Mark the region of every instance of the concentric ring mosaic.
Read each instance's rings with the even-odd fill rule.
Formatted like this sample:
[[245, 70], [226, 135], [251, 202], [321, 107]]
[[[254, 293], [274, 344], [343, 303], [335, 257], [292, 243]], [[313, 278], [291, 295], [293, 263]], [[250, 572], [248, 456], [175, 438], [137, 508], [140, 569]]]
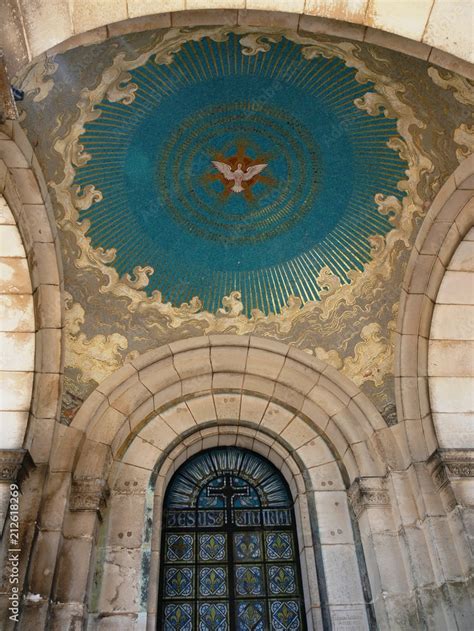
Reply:
[[88, 235], [94, 248], [115, 249], [114, 266], [120, 274], [131, 274], [136, 266], [154, 268], [146, 291], [160, 290], [164, 300], [179, 305], [197, 295], [206, 310], [216, 311], [230, 292], [239, 290], [247, 314], [256, 308], [277, 314], [293, 294], [304, 302], [318, 300], [321, 289], [317, 278], [326, 267], [344, 283], [349, 283], [351, 270], [363, 270], [371, 255], [370, 236], [387, 234], [392, 228], [389, 215], [380, 214], [375, 198], [377, 193], [402, 199], [401, 182], [408, 166], [390, 144], [398, 136], [396, 120], [383, 115], [372, 115], [355, 104], [374, 86], [369, 81], [361, 83], [339, 57], [303, 56], [302, 46], [284, 38], [249, 56], [239, 36], [230, 34], [219, 42], [207, 37], [185, 43], [161, 65], [152, 56], [129, 73], [128, 98], [100, 101], [79, 139], [87, 159], [77, 168], [74, 183], [82, 188], [93, 185], [102, 195], [79, 216], [90, 221]]
[[[160, 198], [175, 220], [182, 223], [188, 233], [226, 245], [239, 246], [258, 243], [285, 233], [303, 217], [313, 205], [317, 187], [316, 148], [311, 134], [303, 128], [299, 121], [282, 110], [268, 108], [265, 112], [253, 107], [251, 102], [245, 101], [205, 109], [198, 115], [185, 120], [168, 144], [158, 167], [157, 187], [160, 192]], [[227, 255], [231, 267], [239, 264], [239, 249], [234, 248], [234, 261]]]

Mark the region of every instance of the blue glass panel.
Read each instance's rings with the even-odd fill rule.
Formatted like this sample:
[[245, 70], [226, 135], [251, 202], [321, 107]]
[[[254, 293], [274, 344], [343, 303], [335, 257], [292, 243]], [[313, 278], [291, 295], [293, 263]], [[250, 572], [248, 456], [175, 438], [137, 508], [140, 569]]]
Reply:
[[233, 476], [232, 479], [232, 486], [235, 490], [233, 498], [233, 508], [260, 508], [260, 500], [256, 490], [243, 479]]
[[167, 597], [182, 598], [192, 597], [193, 593], [193, 569], [185, 567], [173, 567], [165, 569], [165, 594]]
[[192, 508], [198, 503], [200, 507], [224, 507], [224, 496], [215, 496], [214, 493], [222, 483], [224, 473], [232, 474], [232, 483], [238, 493], [233, 499], [233, 504], [236, 508], [257, 506], [290, 507], [292, 502], [286, 485], [275, 467], [259, 455], [236, 447], [222, 447], [201, 452], [187, 461], [178, 471], [169, 485], [166, 501], [167, 508]]
[[228, 616], [228, 605], [225, 603], [203, 603], [199, 605], [199, 631], [228, 631], [229, 627]]
[[226, 534], [205, 534], [199, 535], [199, 560], [211, 562], [224, 560], [226, 557]]
[[283, 565], [272, 565], [268, 567], [268, 582], [270, 593], [273, 595], [293, 595], [296, 591], [296, 574], [293, 566]]
[[209, 566], [209, 567], [200, 568], [199, 573], [199, 595], [205, 597], [227, 597], [227, 579], [226, 570], [222, 567]]
[[225, 496], [221, 493], [225, 486], [225, 481], [224, 477], [217, 477], [209, 482], [202, 490], [199, 495], [197, 506], [200, 508], [226, 508]]
[[268, 560], [287, 560], [293, 558], [292, 541], [292, 537], [291, 533], [275, 532], [273, 533], [267, 533], [265, 537], [266, 551], [266, 556]]
[[265, 616], [265, 606], [264, 602], [256, 600], [251, 600], [249, 601], [238, 601], [237, 608], [237, 631], [266, 631]]
[[260, 500], [257, 492], [248, 482], [237, 476], [220, 476], [213, 479], [200, 491], [197, 504], [199, 508], [212, 508], [217, 509], [226, 507], [227, 498], [231, 493], [231, 505], [236, 508], [256, 508], [260, 507]]
[[192, 612], [192, 606], [184, 603], [174, 604], [176, 603], [170, 603], [165, 606], [164, 611], [164, 631], [192, 631], [193, 627]]
[[174, 534], [168, 534], [166, 538], [166, 562], [189, 562], [193, 560], [194, 556], [194, 536], [189, 534], [184, 535]]
[[241, 527], [256, 527], [261, 525], [261, 511], [258, 509], [234, 509], [233, 512], [233, 521], [236, 526]]
[[272, 601], [270, 605], [271, 625], [271, 629], [275, 631], [298, 631], [302, 628], [300, 614], [300, 607], [298, 602], [294, 600], [288, 600], [280, 601]]
[[165, 529], [163, 540], [162, 592], [160, 598], [160, 629], [168, 631], [229, 631], [231, 624], [234, 631], [302, 631], [306, 628], [299, 590], [300, 581], [296, 557], [293, 508], [283, 498], [288, 497], [286, 487], [278, 472], [258, 456], [235, 448], [216, 448], [188, 461], [175, 475], [166, 498]]
[[234, 534], [234, 544], [235, 558], [239, 561], [253, 561], [260, 560], [262, 556], [261, 542], [261, 538], [259, 533], [244, 532], [246, 533], [240, 533]]
[[235, 588], [238, 596], [259, 596], [263, 595], [265, 591], [264, 584], [263, 573], [260, 566], [248, 565], [236, 566], [235, 573]]

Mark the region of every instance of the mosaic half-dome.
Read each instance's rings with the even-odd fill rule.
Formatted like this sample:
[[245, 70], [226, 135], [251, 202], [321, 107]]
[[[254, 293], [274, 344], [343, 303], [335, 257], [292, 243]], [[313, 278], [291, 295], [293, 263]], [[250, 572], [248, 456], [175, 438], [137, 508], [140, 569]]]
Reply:
[[89, 236], [94, 247], [116, 248], [115, 267], [120, 274], [131, 273], [136, 266], [151, 266], [154, 270], [146, 291], [160, 290], [164, 300], [178, 305], [198, 295], [205, 309], [215, 311], [232, 290], [240, 291], [247, 313], [256, 307], [265, 312], [279, 312], [292, 294], [306, 301], [319, 299], [318, 275], [326, 266], [346, 284], [351, 270], [362, 270], [370, 257], [370, 236], [390, 231], [389, 218], [378, 211], [375, 194], [403, 196], [399, 186], [407, 167], [388, 141], [397, 135], [396, 121], [381, 114], [371, 115], [354, 103], [374, 86], [356, 79], [355, 71], [337, 57], [305, 57], [302, 46], [284, 39], [250, 56], [238, 36], [230, 35], [221, 42], [207, 38], [183, 44], [165, 64], [158, 64], [152, 56], [141, 66], [130, 71], [133, 98], [115, 102], [104, 100], [96, 106], [97, 118], [87, 123], [79, 141], [91, 158], [76, 170], [75, 185], [94, 185], [103, 198], [79, 215], [90, 220]]

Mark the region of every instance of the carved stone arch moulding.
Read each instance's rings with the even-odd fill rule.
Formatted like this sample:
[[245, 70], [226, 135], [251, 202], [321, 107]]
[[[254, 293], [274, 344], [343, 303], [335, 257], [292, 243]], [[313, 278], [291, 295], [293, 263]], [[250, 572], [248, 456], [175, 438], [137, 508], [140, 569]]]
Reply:
[[[314, 430], [303, 437], [302, 433], [283, 439], [271, 429], [272, 424], [290, 425], [298, 416], [275, 403], [262, 398], [260, 406], [252, 396], [247, 400], [243, 394], [243, 415], [238, 419], [216, 419], [198, 423], [192, 420], [197, 408], [180, 401], [152, 420], [138, 432], [121, 459], [113, 464], [109, 478], [110, 496], [103, 526], [109, 549], [118, 543], [131, 550], [140, 543], [140, 557], [133, 560], [137, 568], [149, 568], [149, 573], [144, 574], [138, 570], [134, 590], [120, 596], [128, 599], [123, 606], [129, 610], [137, 600], [148, 624], [156, 624], [163, 501], [167, 485], [174, 472], [189, 458], [202, 450], [219, 446], [236, 446], [246, 448], [263, 456], [279, 469], [289, 485], [294, 502], [307, 617], [310, 629], [327, 628], [332, 617], [336, 618], [343, 613], [358, 617], [364, 629], [372, 617], [371, 599], [363, 553], [358, 541], [357, 527], [347, 500], [346, 487], [334, 455]], [[106, 594], [121, 588], [114, 580], [114, 554], [105, 550], [97, 556], [95, 584], [100, 585], [100, 594]], [[118, 615], [104, 597], [99, 596], [91, 605], [91, 616]], [[346, 569], [343, 582], [332, 557], [336, 551], [345, 559]], [[188, 425], [179, 443], [172, 439], [168, 428]], [[125, 506], [130, 510], [131, 503], [135, 506], [134, 515], [125, 525], [121, 519]], [[351, 602], [335, 607], [343, 591], [351, 594]], [[156, 447], [157, 441], [164, 451], [152, 454], [152, 446]], [[229, 406], [236, 406], [231, 394], [225, 397]], [[305, 448], [293, 448], [306, 439]], [[145, 454], [144, 442], [150, 446]]]
[[[62, 303], [61, 296], [62, 278], [61, 259], [47, 187], [30, 143], [17, 122], [8, 121], [0, 125], [0, 189], [1, 227], [3, 231], [1, 267], [2, 302], [6, 317], [2, 323], [3, 377], [2, 403], [3, 407], [1, 458], [5, 464], [2, 478], [14, 480], [33, 460], [36, 465], [47, 463], [56, 418], [59, 410], [62, 363]], [[33, 440], [41, 435], [41, 440]]]
[[[39, 498], [38, 489], [42, 488], [46, 475], [53, 434], [60, 405], [62, 362], [62, 269], [54, 221], [46, 185], [32, 147], [18, 122], [8, 121], [0, 125], [0, 180], [1, 236], [2, 254], [0, 260], [1, 293], [3, 318], [2, 327], [2, 410], [1, 415], [0, 460], [2, 491], [2, 506], [0, 510], [0, 530], [6, 517], [11, 481], [22, 485], [20, 544], [22, 555], [19, 571], [19, 585], [22, 586], [26, 570], [26, 563], [36, 531], [38, 500], [27, 504], [26, 498], [33, 491], [33, 496]], [[1, 580], [2, 606], [10, 592], [7, 563]], [[5, 552], [9, 539], [6, 535], [3, 539]], [[7, 615], [8, 604], [0, 608]]]
[[[393, 466], [400, 461], [397, 447], [381, 415], [356, 386], [330, 366], [302, 352], [273, 341], [252, 337], [219, 335], [185, 340], [148, 352], [116, 372], [94, 391], [79, 410], [70, 427], [63, 426], [63, 436], [52, 455], [52, 463], [59, 459], [66, 440], [69, 445], [69, 467], [73, 474], [72, 493], [68, 504], [71, 511], [101, 512], [108, 544], [140, 545], [140, 567], [150, 567], [150, 574], [134, 598], [139, 600], [142, 614], [155, 617], [161, 504], [166, 483], [177, 466], [195, 452], [214, 445], [237, 444], [262, 453], [282, 471], [295, 498], [304, 568], [308, 600], [308, 613], [318, 629], [320, 617], [345, 615], [341, 608], [332, 611], [328, 603], [328, 592], [333, 603], [343, 598], [336, 585], [340, 573], [331, 555], [338, 545], [346, 561], [352, 613], [366, 625], [373, 619], [370, 591], [366, 574], [357, 528], [347, 501], [347, 488], [356, 478], [385, 476], [387, 455]], [[101, 593], [92, 594], [89, 606], [92, 616], [105, 614], [110, 605], [105, 602], [113, 570], [105, 548], [96, 550], [94, 566], [100, 571], [95, 583], [103, 585]], [[127, 505], [133, 524], [127, 532], [119, 521]], [[65, 603], [70, 597], [61, 586], [54, 598]], [[129, 501], [138, 494], [142, 505], [130, 511]], [[317, 576], [323, 575], [321, 595], [314, 591]]]
[[[148, 352], [127, 364], [102, 383], [86, 400], [69, 427], [73, 433], [83, 433], [86, 444], [96, 443], [110, 447], [110, 455], [122, 457], [130, 441], [151, 418], [163, 413], [179, 400], [185, 401], [187, 406], [195, 409], [198, 422], [217, 419], [238, 418], [246, 397], [274, 402], [305, 419], [305, 423], [326, 440], [347, 471], [349, 485], [357, 476], [382, 475], [386, 472], [387, 453], [394, 462], [399, 458], [399, 453], [384, 419], [364, 394], [348, 379], [327, 364], [305, 353], [271, 340], [244, 336], [215, 335], [182, 340]], [[103, 474], [105, 457], [96, 466], [98, 476]], [[176, 438], [181, 434], [184, 428], [179, 428]], [[80, 458], [75, 474], [80, 466]]]
[[407, 268], [402, 287], [395, 350], [395, 387], [397, 402], [397, 412], [413, 462], [423, 462], [438, 449], [439, 445], [433, 422], [428, 387], [428, 349], [434, 308], [441, 284], [452, 255], [474, 224], [474, 155], [464, 160], [443, 186], [431, 206], [419, 232]]

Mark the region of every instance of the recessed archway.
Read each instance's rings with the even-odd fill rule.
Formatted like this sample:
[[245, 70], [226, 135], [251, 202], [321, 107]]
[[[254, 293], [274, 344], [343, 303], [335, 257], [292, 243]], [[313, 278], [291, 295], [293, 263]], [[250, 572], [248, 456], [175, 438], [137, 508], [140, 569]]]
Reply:
[[[61, 484], [67, 497], [68, 480], [72, 472], [72, 489], [62, 528], [75, 531], [58, 550], [55, 585], [48, 586], [37, 571], [29, 577], [29, 590], [40, 593], [45, 604], [52, 587], [54, 620], [65, 620], [72, 610], [83, 612], [87, 597], [91, 624], [113, 617], [117, 624], [134, 609], [134, 620], [155, 615], [157, 581], [153, 582], [151, 570], [147, 590], [129, 591], [123, 607], [110, 602], [110, 594], [115, 592], [116, 562], [104, 561], [115, 542], [131, 546], [129, 571], [133, 585], [141, 583], [132, 578], [139, 568], [156, 566], [164, 484], [179, 462], [192, 453], [216, 444], [239, 444], [263, 453], [280, 468], [292, 491], [302, 538], [300, 544], [308, 592], [314, 593], [315, 584], [323, 585], [322, 599], [312, 600], [307, 613], [319, 629], [322, 611], [326, 618], [347, 615], [348, 609], [367, 626], [372, 618], [364, 566], [356, 551], [360, 539], [348, 506], [347, 487], [358, 477], [368, 480], [383, 478], [387, 474], [386, 454], [394, 466], [400, 459], [395, 441], [379, 413], [354, 385], [330, 366], [280, 343], [254, 337], [220, 335], [186, 340], [144, 354], [106, 380], [86, 401], [69, 428], [64, 426], [53, 447], [49, 485]], [[101, 592], [88, 596], [89, 561], [106, 572]], [[111, 490], [110, 508], [103, 513], [105, 529], [97, 542], [95, 513], [107, 489]], [[124, 506], [136, 494], [144, 504], [128, 513], [135, 525], [125, 532], [116, 515], [124, 516]], [[347, 574], [347, 588], [341, 590], [340, 568], [332, 556], [338, 547], [350, 570]], [[46, 512], [42, 520], [42, 541], [38, 541], [33, 556], [33, 566], [53, 533], [48, 532]], [[71, 574], [79, 552], [84, 559], [73, 586], [65, 577]], [[72, 524], [80, 518], [81, 534]], [[380, 596], [375, 607], [384, 607]], [[325, 581], [315, 579], [323, 573]], [[382, 503], [390, 500], [382, 494]], [[23, 615], [27, 621], [28, 606]], [[136, 528], [137, 517], [142, 525]]]
[[[442, 597], [432, 613], [417, 608], [410, 594], [413, 563], [405, 548], [415, 545], [429, 556], [437, 543], [424, 531], [405, 523], [406, 501], [417, 494], [417, 502], [430, 497], [430, 484], [422, 466], [412, 470], [421, 477], [422, 487], [407, 471], [395, 435], [364, 395], [345, 377], [318, 360], [284, 345], [255, 337], [221, 335], [184, 340], [146, 353], [119, 370], [90, 395], [69, 427], [62, 425], [52, 450], [47, 488], [54, 492], [54, 501], [46, 494], [39, 522], [41, 535], [35, 542], [27, 588], [40, 596], [23, 608], [23, 624], [47, 615], [55, 624], [66, 625], [73, 620], [88, 620], [89, 628], [142, 628], [156, 619], [161, 514], [164, 491], [173, 471], [191, 455], [212, 446], [234, 444], [261, 453], [279, 467], [291, 489], [300, 533], [301, 560], [310, 587], [322, 586], [317, 602], [309, 600], [314, 629], [328, 628], [329, 621], [352, 619], [361, 627], [388, 624], [389, 620], [405, 626], [417, 616], [440, 616], [450, 624], [455, 619]], [[364, 579], [365, 571], [356, 552], [364, 550], [370, 584]], [[351, 570], [341, 582], [346, 570], [337, 564], [342, 559]], [[409, 544], [398, 536], [398, 527], [404, 529]], [[436, 527], [443, 527], [446, 517], [437, 517]], [[429, 567], [426, 580], [438, 570]], [[329, 558], [340, 549], [337, 559]], [[54, 575], [54, 583], [44, 578]]]

